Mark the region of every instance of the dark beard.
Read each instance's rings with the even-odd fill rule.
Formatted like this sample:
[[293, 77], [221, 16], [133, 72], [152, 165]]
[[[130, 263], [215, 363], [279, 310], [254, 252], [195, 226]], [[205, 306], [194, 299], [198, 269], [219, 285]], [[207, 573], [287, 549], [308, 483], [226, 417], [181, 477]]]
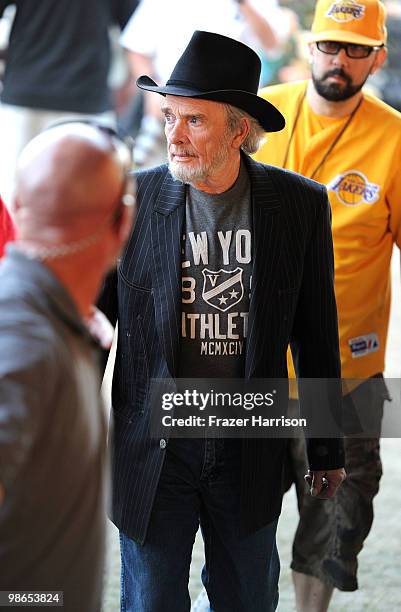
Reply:
[[[352, 97], [361, 90], [365, 82], [353, 86], [351, 79], [342, 69], [338, 68], [327, 72], [318, 80], [312, 71], [312, 81], [317, 92], [320, 96], [329, 101], [336, 102], [344, 101]], [[329, 76], [333, 76], [335, 75], [340, 76], [344, 78], [345, 84], [336, 83], [334, 82], [329, 83], [325, 81]]]

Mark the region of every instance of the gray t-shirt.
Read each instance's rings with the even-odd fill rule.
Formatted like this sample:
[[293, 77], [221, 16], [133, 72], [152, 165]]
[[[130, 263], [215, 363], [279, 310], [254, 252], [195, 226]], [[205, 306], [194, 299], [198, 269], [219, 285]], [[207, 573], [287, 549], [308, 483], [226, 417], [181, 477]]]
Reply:
[[229, 190], [221, 194], [209, 194], [189, 187], [186, 208], [186, 220], [182, 259], [182, 292], [181, 347], [179, 376], [183, 378], [243, 378], [250, 295], [252, 263], [250, 181], [243, 162], [238, 179]]
[[7, 256], [0, 265], [0, 481], [5, 489], [5, 498], [0, 507], [0, 590], [64, 590], [64, 612], [99, 612], [101, 607], [105, 522], [106, 418], [99, 396], [100, 380], [94, 345], [70, 296], [46, 267], [25, 257], [13, 247], [9, 247]]

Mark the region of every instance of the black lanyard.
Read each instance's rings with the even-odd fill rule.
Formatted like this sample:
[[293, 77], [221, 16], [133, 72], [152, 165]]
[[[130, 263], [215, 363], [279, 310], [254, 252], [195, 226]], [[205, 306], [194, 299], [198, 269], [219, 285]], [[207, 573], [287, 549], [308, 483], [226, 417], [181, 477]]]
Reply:
[[[323, 156], [321, 160], [309, 178], [313, 179], [321, 168], [349, 126], [354, 116], [362, 103], [363, 97], [361, 97], [357, 105], [349, 116], [346, 122]], [[297, 125], [301, 114], [303, 103], [305, 99], [307, 91], [307, 87], [306, 87], [298, 104], [296, 113], [291, 133], [288, 142], [282, 166], [285, 169], [288, 159], [290, 147], [293, 141]]]

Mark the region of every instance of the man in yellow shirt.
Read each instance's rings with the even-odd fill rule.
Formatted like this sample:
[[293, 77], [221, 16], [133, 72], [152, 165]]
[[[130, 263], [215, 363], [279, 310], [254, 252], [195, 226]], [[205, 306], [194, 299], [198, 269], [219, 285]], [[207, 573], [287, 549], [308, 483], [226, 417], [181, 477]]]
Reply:
[[300, 509], [300, 520], [294, 543], [292, 567], [298, 612], [322, 612], [328, 609], [333, 587], [348, 591], [357, 589], [357, 556], [371, 527], [373, 516], [373, 498], [377, 492], [381, 473], [379, 446], [380, 425], [386, 389], [382, 378], [390, 304], [390, 261], [394, 242], [401, 247], [401, 175], [398, 168], [401, 155], [401, 115], [375, 97], [361, 91], [366, 79], [381, 67], [386, 57], [385, 8], [379, 0], [318, 0], [311, 34], [308, 39], [312, 76], [311, 80], [264, 88], [262, 96], [279, 108], [286, 120], [286, 129], [271, 135], [255, 156], [257, 160], [298, 172], [326, 184], [332, 208], [337, 304], [338, 308], [342, 374], [352, 392], [344, 396], [344, 417], [348, 428], [354, 405], [373, 408], [376, 436], [346, 439], [347, 478], [339, 495], [332, 501], [322, 503], [306, 494], [302, 478], [303, 450], [299, 448], [300, 440], [291, 440], [288, 458], [292, 482], [296, 483]]

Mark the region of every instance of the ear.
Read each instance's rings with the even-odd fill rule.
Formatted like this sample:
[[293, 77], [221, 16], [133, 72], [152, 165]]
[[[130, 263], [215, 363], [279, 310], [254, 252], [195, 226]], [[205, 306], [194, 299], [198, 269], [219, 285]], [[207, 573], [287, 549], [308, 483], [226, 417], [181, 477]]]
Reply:
[[387, 49], [386, 47], [382, 47], [376, 52], [376, 56], [373, 64], [370, 71], [370, 74], [373, 74], [382, 67], [387, 58]]
[[136, 205], [132, 206], [123, 206], [117, 222], [109, 225], [109, 237], [105, 244], [107, 243], [108, 254], [108, 269], [112, 269], [116, 267], [116, 262], [118, 257], [121, 253], [130, 235], [134, 225], [136, 216]]
[[315, 50], [316, 50], [316, 44], [314, 43], [308, 43], [307, 47], [308, 47], [307, 59], [310, 65], [312, 63]]
[[241, 146], [248, 134], [250, 130], [250, 122], [248, 118], [242, 116], [239, 129], [237, 133], [233, 135], [232, 142], [232, 147], [239, 150]]
[[136, 203], [132, 206], [124, 206], [122, 210], [121, 218], [117, 230], [119, 243], [120, 247], [124, 246], [131, 232], [135, 222], [137, 209]]

